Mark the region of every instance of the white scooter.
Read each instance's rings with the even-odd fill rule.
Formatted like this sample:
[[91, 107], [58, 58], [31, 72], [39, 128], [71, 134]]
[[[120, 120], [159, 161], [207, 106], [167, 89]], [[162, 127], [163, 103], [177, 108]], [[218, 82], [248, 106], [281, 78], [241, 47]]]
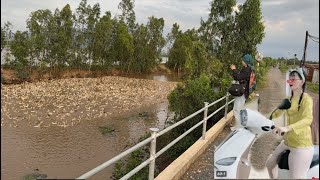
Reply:
[[[262, 132], [268, 132], [275, 128], [274, 122], [268, 119], [261, 114], [257, 111], [252, 110], [248, 109], [244, 109], [240, 111], [241, 120], [241, 124], [245, 127], [232, 132], [216, 149], [214, 156], [214, 179], [248, 179], [250, 172], [251, 166], [249, 161], [248, 156], [251, 146], [256, 139], [256, 135]], [[313, 178], [319, 178], [319, 147], [317, 144], [314, 148], [314, 154], [312, 162], [306, 178], [312, 179]], [[281, 179], [281, 178], [288, 179], [289, 175], [288, 170], [288, 159], [289, 151], [284, 151], [279, 159], [278, 166], [278, 178]], [[278, 109], [289, 109], [291, 105], [288, 100], [284, 100]]]

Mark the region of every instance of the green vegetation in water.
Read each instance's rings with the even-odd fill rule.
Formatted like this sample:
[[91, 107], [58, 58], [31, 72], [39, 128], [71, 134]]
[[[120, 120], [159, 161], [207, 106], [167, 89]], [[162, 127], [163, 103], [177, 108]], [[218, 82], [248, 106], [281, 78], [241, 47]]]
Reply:
[[99, 129], [102, 134], [105, 135], [109, 134], [115, 131], [115, 129], [110, 127], [104, 127], [100, 126]]
[[[133, 169], [140, 165], [142, 162], [146, 161], [149, 157], [149, 146], [145, 146], [131, 153], [129, 157], [123, 160], [121, 160], [115, 163], [115, 165], [114, 170], [112, 175], [112, 179], [119, 179], [129, 172]], [[130, 178], [132, 180], [147, 180], [148, 178], [148, 166], [146, 166], [146, 167], [142, 169]], [[138, 142], [140, 142], [149, 137], [150, 137], [150, 133], [148, 132], [141, 137], [140, 137]], [[155, 175], [159, 173], [157, 169], [155, 169]]]
[[319, 83], [312, 83], [307, 81], [307, 85], [306, 88], [310, 91], [315, 93], [319, 93]]

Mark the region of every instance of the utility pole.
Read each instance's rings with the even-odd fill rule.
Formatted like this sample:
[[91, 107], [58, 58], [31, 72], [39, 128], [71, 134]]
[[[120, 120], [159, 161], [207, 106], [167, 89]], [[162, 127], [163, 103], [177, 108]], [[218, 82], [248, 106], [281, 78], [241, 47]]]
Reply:
[[306, 31], [305, 44], [304, 48], [304, 52], [300, 65], [300, 67], [304, 67], [303, 66], [306, 60], [306, 52], [308, 39], [309, 34], [308, 36], [308, 31]]

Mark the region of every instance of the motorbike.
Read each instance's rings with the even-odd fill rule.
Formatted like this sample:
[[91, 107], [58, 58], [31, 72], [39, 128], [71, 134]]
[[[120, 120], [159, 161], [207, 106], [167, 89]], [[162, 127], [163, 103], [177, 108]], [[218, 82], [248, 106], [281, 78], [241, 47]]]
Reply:
[[[271, 132], [275, 127], [274, 121], [271, 120], [273, 114], [276, 110], [272, 111], [270, 118], [267, 118], [263, 115], [257, 111], [249, 109], [244, 109], [240, 111], [241, 124], [244, 127], [234, 131], [215, 149], [214, 156], [214, 179], [248, 179], [250, 174], [251, 168], [250, 162], [248, 157], [251, 147], [253, 143], [256, 139], [259, 134], [264, 133]], [[288, 156], [291, 152], [289, 150], [282, 152], [279, 158], [278, 165], [278, 179], [288, 179], [289, 177]], [[315, 178], [319, 178], [319, 146], [315, 144], [314, 149], [314, 153], [312, 161], [306, 177], [311, 179]], [[290, 101], [286, 98], [278, 107], [277, 109], [289, 109], [291, 105]], [[279, 134], [282, 136], [285, 134]]]

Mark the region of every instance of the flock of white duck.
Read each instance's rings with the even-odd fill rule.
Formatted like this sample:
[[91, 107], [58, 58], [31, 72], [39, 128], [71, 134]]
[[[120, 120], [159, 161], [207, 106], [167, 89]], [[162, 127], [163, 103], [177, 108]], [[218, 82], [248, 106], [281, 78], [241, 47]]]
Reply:
[[108, 76], [100, 78], [79, 78], [63, 79], [31, 83], [26, 83], [15, 85], [1, 85], [1, 126], [18, 127], [20, 121], [27, 122], [30, 126], [37, 127], [42, 127], [57, 126], [64, 127], [73, 126], [85, 120], [90, 121], [99, 118], [105, 118], [123, 113], [127, 113], [134, 109], [159, 103], [167, 100], [167, 94], [176, 87], [176, 82], [163, 82], [151, 80], [139, 79], [112, 76]]

